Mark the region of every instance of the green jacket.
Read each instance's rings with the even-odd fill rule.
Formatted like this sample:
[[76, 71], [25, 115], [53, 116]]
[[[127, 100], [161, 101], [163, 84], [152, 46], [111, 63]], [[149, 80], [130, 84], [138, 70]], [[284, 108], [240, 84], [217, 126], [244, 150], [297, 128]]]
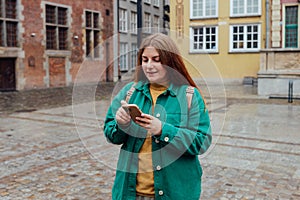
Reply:
[[[154, 113], [152, 113], [152, 100], [149, 89], [149, 83], [138, 82], [135, 86], [135, 90], [130, 99], [129, 103], [137, 104], [144, 113], [149, 113], [158, 118], [162, 121], [162, 135], [152, 137], [152, 157], [154, 174], [155, 200], [180, 200], [184, 199], [193, 200], [199, 200], [201, 191], [201, 183], [202, 169], [198, 159], [198, 155], [206, 151], [209, 147], [211, 143], [211, 131], [209, 115], [199, 91], [195, 89], [190, 110], [188, 108], [186, 94], [186, 85], [180, 87], [171, 84], [167, 90], [157, 98]], [[115, 119], [115, 114], [120, 106], [120, 101], [125, 99], [128, 91], [133, 83], [128, 83], [114, 98], [106, 116], [104, 128], [104, 133], [108, 141], [114, 144], [122, 144], [120, 152], [115, 180], [112, 193], [112, 200], [135, 200], [136, 196], [136, 175], [138, 168], [138, 153], [143, 144], [147, 131], [133, 122], [129, 126], [125, 127], [118, 125]]]

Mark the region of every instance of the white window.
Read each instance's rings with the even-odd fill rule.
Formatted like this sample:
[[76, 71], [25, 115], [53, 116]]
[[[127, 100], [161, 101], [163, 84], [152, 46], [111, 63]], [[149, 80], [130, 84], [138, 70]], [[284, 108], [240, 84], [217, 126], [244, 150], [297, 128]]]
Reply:
[[159, 20], [160, 19], [158, 15], [157, 17], [156, 14], [153, 19], [153, 27], [155, 32], [159, 32], [160, 25]]
[[218, 27], [214, 26], [210, 26], [212, 27], [192, 27], [190, 33], [191, 31], [191, 38], [190, 51], [193, 52], [218, 52], [218, 39], [217, 41], [218, 35]]
[[137, 34], [137, 13], [135, 12], [131, 12], [130, 23], [131, 34], [132, 33]]
[[149, 13], [145, 13], [144, 16], [144, 32], [147, 33], [151, 33], [151, 15]]
[[136, 68], [137, 60], [137, 55], [138, 49], [137, 44], [133, 43], [131, 49], [131, 69], [135, 69]]
[[123, 9], [119, 9], [119, 31], [122, 32], [127, 32], [127, 10]]
[[190, 5], [191, 7], [191, 16], [189, 16], [193, 19], [194, 18], [212, 18], [218, 17], [218, 0], [192, 0]]
[[126, 43], [120, 43], [120, 59], [119, 57], [120, 65], [120, 71], [128, 71], [128, 44]]
[[243, 52], [241, 51], [247, 52], [252, 51], [256, 52], [259, 51], [260, 47], [260, 36], [261, 32], [260, 29], [260, 25], [256, 24], [249, 24], [247, 25], [234, 25], [230, 26], [230, 51], [233, 52]]
[[153, 5], [157, 7], [159, 7], [160, 3], [160, 0], [153, 0]]
[[151, 4], [151, 0], [144, 0], [145, 3], [150, 4]]
[[253, 16], [261, 15], [261, 0], [231, 0], [230, 5], [231, 9], [230, 7], [231, 16]]

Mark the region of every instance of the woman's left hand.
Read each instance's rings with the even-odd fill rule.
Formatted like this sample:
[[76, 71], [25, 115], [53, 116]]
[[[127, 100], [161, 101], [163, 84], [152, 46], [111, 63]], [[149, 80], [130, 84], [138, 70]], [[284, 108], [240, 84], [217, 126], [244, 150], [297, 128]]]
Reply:
[[144, 113], [140, 116], [142, 117], [136, 117], [136, 123], [147, 130], [154, 135], [161, 135], [162, 125], [161, 121], [157, 118], [153, 116]]

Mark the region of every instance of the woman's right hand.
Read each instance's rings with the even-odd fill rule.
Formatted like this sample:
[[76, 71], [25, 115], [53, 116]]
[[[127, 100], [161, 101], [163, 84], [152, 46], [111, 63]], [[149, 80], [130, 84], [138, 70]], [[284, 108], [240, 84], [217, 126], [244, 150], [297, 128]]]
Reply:
[[[126, 125], [130, 123], [131, 119], [130, 115], [126, 112], [124, 108], [122, 106], [117, 110], [116, 115], [116, 120], [118, 124], [122, 125]], [[126, 101], [122, 100], [121, 103], [121, 105], [126, 105], [127, 103]]]

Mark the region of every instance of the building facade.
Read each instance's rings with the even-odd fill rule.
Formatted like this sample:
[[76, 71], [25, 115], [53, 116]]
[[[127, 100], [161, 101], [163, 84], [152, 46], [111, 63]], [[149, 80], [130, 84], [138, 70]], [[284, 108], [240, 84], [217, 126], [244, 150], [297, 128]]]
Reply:
[[287, 97], [289, 92], [290, 87], [292, 87], [294, 95], [300, 96], [300, 22], [300, 0], [269, 0], [267, 6], [266, 12], [269, 17], [267, 17], [267, 30], [266, 47], [261, 50], [261, 54], [260, 69], [258, 73], [258, 94], [266, 96], [283, 97]]
[[265, 13], [265, 0], [257, 0], [253, 1], [245, 0], [191, 0], [187, 1], [177, 0], [175, 1], [170, 1], [170, 15], [171, 35], [178, 44], [185, 59], [194, 78], [203, 77], [207, 79], [214, 79], [218, 78], [231, 81], [241, 81], [246, 77], [255, 77], [256, 79], [260, 64], [260, 51], [265, 45], [266, 30], [265, 22], [266, 18]]
[[95, 72], [101, 74], [101, 80], [112, 80], [112, 70], [107, 70], [107, 58], [113, 53], [107, 48], [102, 48], [102, 43], [113, 34], [113, 2], [109, 0], [100, 1], [90, 0], [83, 1], [63, 0], [50, 0], [46, 1], [40, 0], [35, 1], [15, 0], [0, 0], [1, 7], [0, 18], [1, 31], [0, 46], [0, 89], [1, 91], [68, 86], [74, 84], [78, 70], [82, 67], [83, 63], [87, 62], [91, 65], [103, 66]]
[[[136, 66], [136, 58], [139, 46], [138, 41], [147, 36], [154, 33], [161, 32], [166, 32], [167, 28], [166, 26], [166, 22], [164, 19], [164, 6], [168, 2], [165, 0], [118, 0], [118, 23], [119, 41], [118, 45], [119, 53], [118, 52], [119, 60], [119, 64], [118, 69], [121, 74], [127, 73], [129, 74], [135, 70]], [[141, 22], [140, 27], [138, 24], [138, 19], [140, 16]], [[140, 8], [138, 7], [140, 4]]]

